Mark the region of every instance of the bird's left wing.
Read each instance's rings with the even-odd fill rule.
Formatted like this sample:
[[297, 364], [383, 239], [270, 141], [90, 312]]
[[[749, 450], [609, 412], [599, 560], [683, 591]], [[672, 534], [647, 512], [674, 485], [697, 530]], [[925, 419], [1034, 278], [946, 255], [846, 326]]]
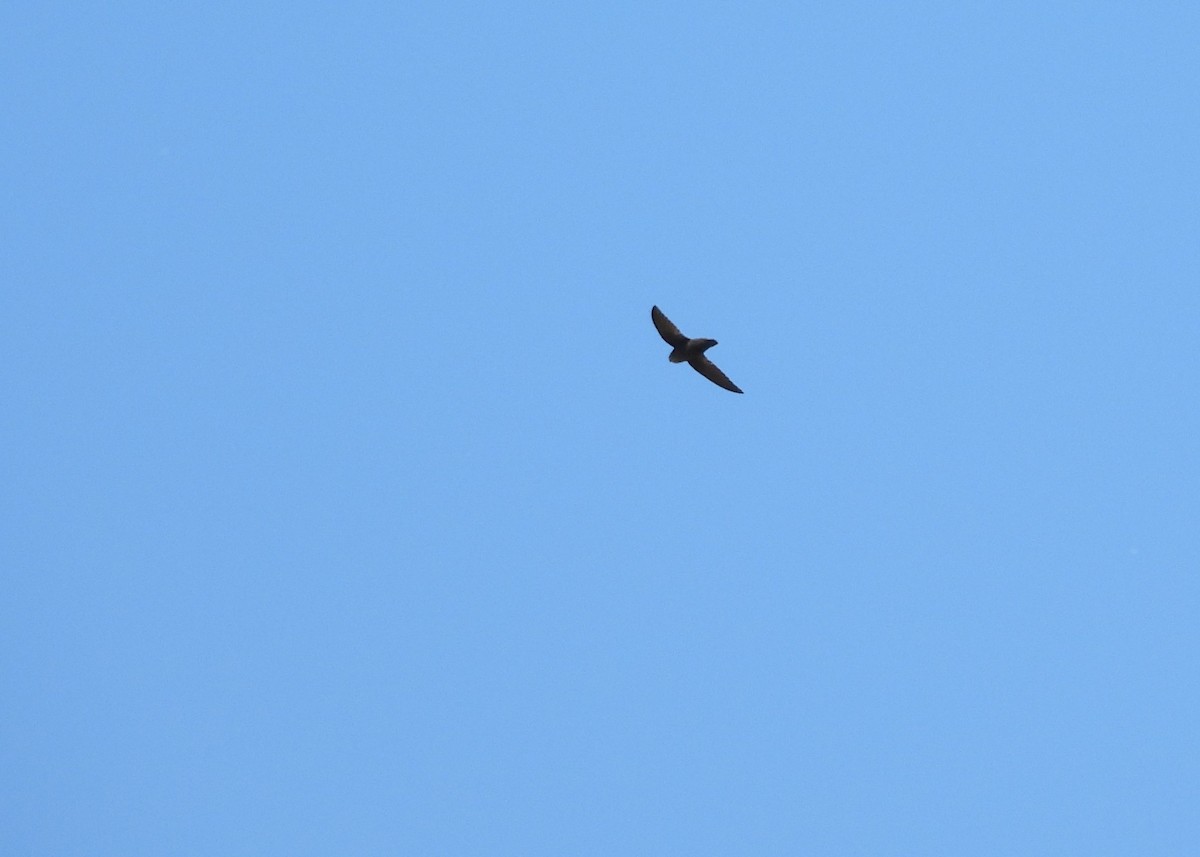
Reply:
[[689, 362], [694, 369], [712, 382], [725, 389], [739, 394], [744, 393], [710, 360], [702, 354], [692, 358]]

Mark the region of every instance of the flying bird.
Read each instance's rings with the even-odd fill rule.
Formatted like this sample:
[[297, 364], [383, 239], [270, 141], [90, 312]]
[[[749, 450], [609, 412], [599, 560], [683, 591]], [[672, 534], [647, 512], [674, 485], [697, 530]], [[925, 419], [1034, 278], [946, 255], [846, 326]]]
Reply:
[[712, 382], [725, 389], [739, 394], [743, 392], [713, 363], [703, 354], [706, 350], [718, 344], [717, 340], [687, 337], [673, 324], [657, 306], [653, 306], [651, 312], [652, 320], [658, 332], [665, 342], [673, 347], [668, 359], [673, 363], [687, 362], [698, 372]]

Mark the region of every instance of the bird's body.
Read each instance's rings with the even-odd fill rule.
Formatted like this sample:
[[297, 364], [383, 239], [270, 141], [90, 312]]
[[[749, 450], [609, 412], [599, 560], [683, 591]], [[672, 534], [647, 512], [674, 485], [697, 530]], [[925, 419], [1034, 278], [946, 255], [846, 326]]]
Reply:
[[682, 334], [656, 305], [651, 310], [652, 321], [663, 340], [673, 347], [668, 359], [673, 363], [686, 362], [707, 379], [725, 389], [739, 394], [743, 392], [713, 363], [706, 357], [704, 352], [718, 344], [716, 340], [700, 338], [690, 338]]

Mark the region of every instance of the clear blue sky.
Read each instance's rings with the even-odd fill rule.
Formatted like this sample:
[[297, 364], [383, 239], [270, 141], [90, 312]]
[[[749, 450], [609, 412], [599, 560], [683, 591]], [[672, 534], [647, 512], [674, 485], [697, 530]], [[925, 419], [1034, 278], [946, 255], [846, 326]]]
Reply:
[[[1196, 855], [1200, 831], [1200, 7], [1186, 3], [433, 3], [7, 4], [0, 16], [1, 229], [0, 852], [15, 855], [1037, 855]], [[746, 394], [733, 396], [669, 361], [648, 315], [656, 302], [689, 334], [721, 340], [712, 356]]]

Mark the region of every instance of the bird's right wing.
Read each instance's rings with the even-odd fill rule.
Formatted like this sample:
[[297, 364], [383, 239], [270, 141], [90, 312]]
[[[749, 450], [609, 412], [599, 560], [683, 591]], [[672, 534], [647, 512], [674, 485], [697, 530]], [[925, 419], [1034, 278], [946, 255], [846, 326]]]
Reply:
[[653, 306], [651, 314], [654, 325], [665, 342], [674, 348], [686, 344], [688, 340], [680, 331], [662, 312], [657, 306]]

